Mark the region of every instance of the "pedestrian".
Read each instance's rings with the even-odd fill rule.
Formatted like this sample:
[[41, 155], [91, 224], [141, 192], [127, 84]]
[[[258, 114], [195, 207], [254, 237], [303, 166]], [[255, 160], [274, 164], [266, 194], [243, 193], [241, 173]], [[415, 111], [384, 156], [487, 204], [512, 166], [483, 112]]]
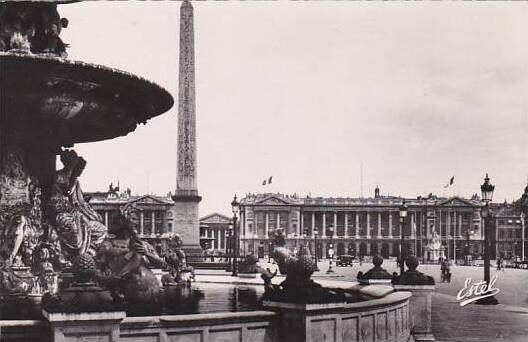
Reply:
[[448, 260], [443, 260], [441, 266], [441, 275], [442, 273], [441, 280], [443, 282], [450, 282], [451, 278], [450, 268]]

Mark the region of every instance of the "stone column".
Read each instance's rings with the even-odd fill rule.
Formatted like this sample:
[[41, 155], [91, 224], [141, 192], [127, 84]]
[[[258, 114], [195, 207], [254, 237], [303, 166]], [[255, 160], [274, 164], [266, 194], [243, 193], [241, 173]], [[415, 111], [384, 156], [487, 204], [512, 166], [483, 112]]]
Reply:
[[278, 211], [276, 215], [277, 222], [276, 225], [276, 229], [279, 229], [280, 227], [280, 211]]
[[388, 222], [389, 226], [389, 239], [392, 239], [393, 237], [393, 232], [392, 234], [393, 228], [393, 219], [392, 221], [393, 214], [390, 210], [388, 213], [389, 214], [389, 218]]
[[334, 236], [338, 237], [336, 236], [338, 236], [337, 230], [338, 232], [337, 217], [337, 212], [334, 212], [334, 219], [333, 217], [334, 221], [333, 223], [334, 229]]
[[312, 233], [314, 232], [315, 228], [315, 212], [312, 212], [312, 216], [311, 227]]
[[144, 213], [142, 209], [140, 212], [140, 235], [143, 235], [144, 233]]
[[370, 239], [370, 213], [368, 210], [366, 213], [366, 238], [369, 239]]
[[326, 212], [324, 211], [322, 211], [322, 231], [321, 233], [323, 238], [327, 237], [326, 236]]
[[104, 223], [107, 228], [108, 228], [108, 212], [106, 209], [104, 212]]
[[356, 211], [355, 213], [356, 217], [355, 215], [356, 220], [354, 221], [356, 221], [355, 238], [358, 239], [359, 239], [360, 235], [359, 237], [359, 222], [360, 224], [359, 217], [359, 211]]
[[265, 238], [268, 238], [269, 234], [269, 212], [266, 211], [265, 214]]
[[302, 232], [304, 228], [304, 214], [301, 210], [300, 213], [300, 221], [299, 226], [296, 232], [296, 233], [298, 236], [302, 235]]
[[345, 215], [344, 218], [344, 226], [345, 232], [344, 236], [345, 238], [349, 238], [348, 225], [348, 212], [345, 211], [344, 214]]
[[151, 229], [152, 227], [151, 235], [155, 235], [156, 234], [155, 227], [155, 212], [154, 209], [151, 213]]
[[382, 217], [381, 215], [381, 211], [378, 211], [378, 223], [377, 238], [380, 239], [382, 238], [381, 230], [382, 228], [381, 221]]
[[462, 237], [462, 214], [459, 214], [458, 217], [458, 237]]
[[[411, 212], [411, 239], [414, 239], [415, 237], [415, 232], [416, 218], [416, 214], [415, 212]], [[416, 251], [415, 252], [416, 254]]]

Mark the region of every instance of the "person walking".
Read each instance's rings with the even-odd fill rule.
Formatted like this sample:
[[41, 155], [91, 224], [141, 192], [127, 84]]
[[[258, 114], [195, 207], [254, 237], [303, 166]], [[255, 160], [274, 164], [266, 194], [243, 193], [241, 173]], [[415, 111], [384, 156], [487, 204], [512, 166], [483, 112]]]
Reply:
[[441, 280], [443, 282], [450, 282], [451, 278], [451, 276], [449, 262], [448, 260], [443, 260], [441, 266], [441, 275], [442, 273]]

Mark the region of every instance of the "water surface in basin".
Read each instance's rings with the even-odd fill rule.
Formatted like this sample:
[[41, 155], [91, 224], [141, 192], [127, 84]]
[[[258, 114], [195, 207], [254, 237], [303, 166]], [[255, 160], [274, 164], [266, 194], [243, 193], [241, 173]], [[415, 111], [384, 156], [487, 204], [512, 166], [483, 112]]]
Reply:
[[263, 294], [264, 290], [263, 286], [208, 283], [193, 283], [191, 288], [183, 286], [177, 286], [165, 287], [164, 314], [180, 314], [246, 311], [259, 310], [260, 306], [259, 301]]

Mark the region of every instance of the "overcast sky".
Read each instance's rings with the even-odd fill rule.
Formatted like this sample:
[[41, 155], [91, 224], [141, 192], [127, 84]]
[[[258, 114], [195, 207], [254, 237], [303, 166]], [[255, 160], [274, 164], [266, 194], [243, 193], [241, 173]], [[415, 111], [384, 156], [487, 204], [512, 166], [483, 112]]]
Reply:
[[[520, 196], [528, 177], [528, 3], [524, 2], [278, 2], [258, 1], [228, 2], [194, 1], [198, 151], [198, 187], [203, 200], [200, 206], [200, 216], [214, 212], [229, 213], [233, 194], [267, 191], [317, 196], [361, 196], [361, 164], [363, 171], [363, 196], [370, 196], [378, 183], [383, 194], [414, 196], [429, 194], [470, 196], [477, 192], [487, 171], [496, 187], [494, 200], [514, 199]], [[69, 58], [116, 67], [148, 78], [164, 86], [176, 97], [178, 84], [179, 2], [113, 2], [78, 2], [60, 6], [59, 12], [70, 20], [70, 26], [62, 31], [63, 40], [70, 44]], [[89, 161], [81, 180], [85, 191], [105, 190], [110, 182], [118, 182], [138, 194], [151, 193], [164, 194], [175, 189], [177, 113], [176, 105], [170, 112], [151, 120], [126, 137], [75, 147]], [[452, 175], [456, 177], [453, 188], [442, 189]], [[262, 180], [273, 175], [272, 186], [261, 187]]]

